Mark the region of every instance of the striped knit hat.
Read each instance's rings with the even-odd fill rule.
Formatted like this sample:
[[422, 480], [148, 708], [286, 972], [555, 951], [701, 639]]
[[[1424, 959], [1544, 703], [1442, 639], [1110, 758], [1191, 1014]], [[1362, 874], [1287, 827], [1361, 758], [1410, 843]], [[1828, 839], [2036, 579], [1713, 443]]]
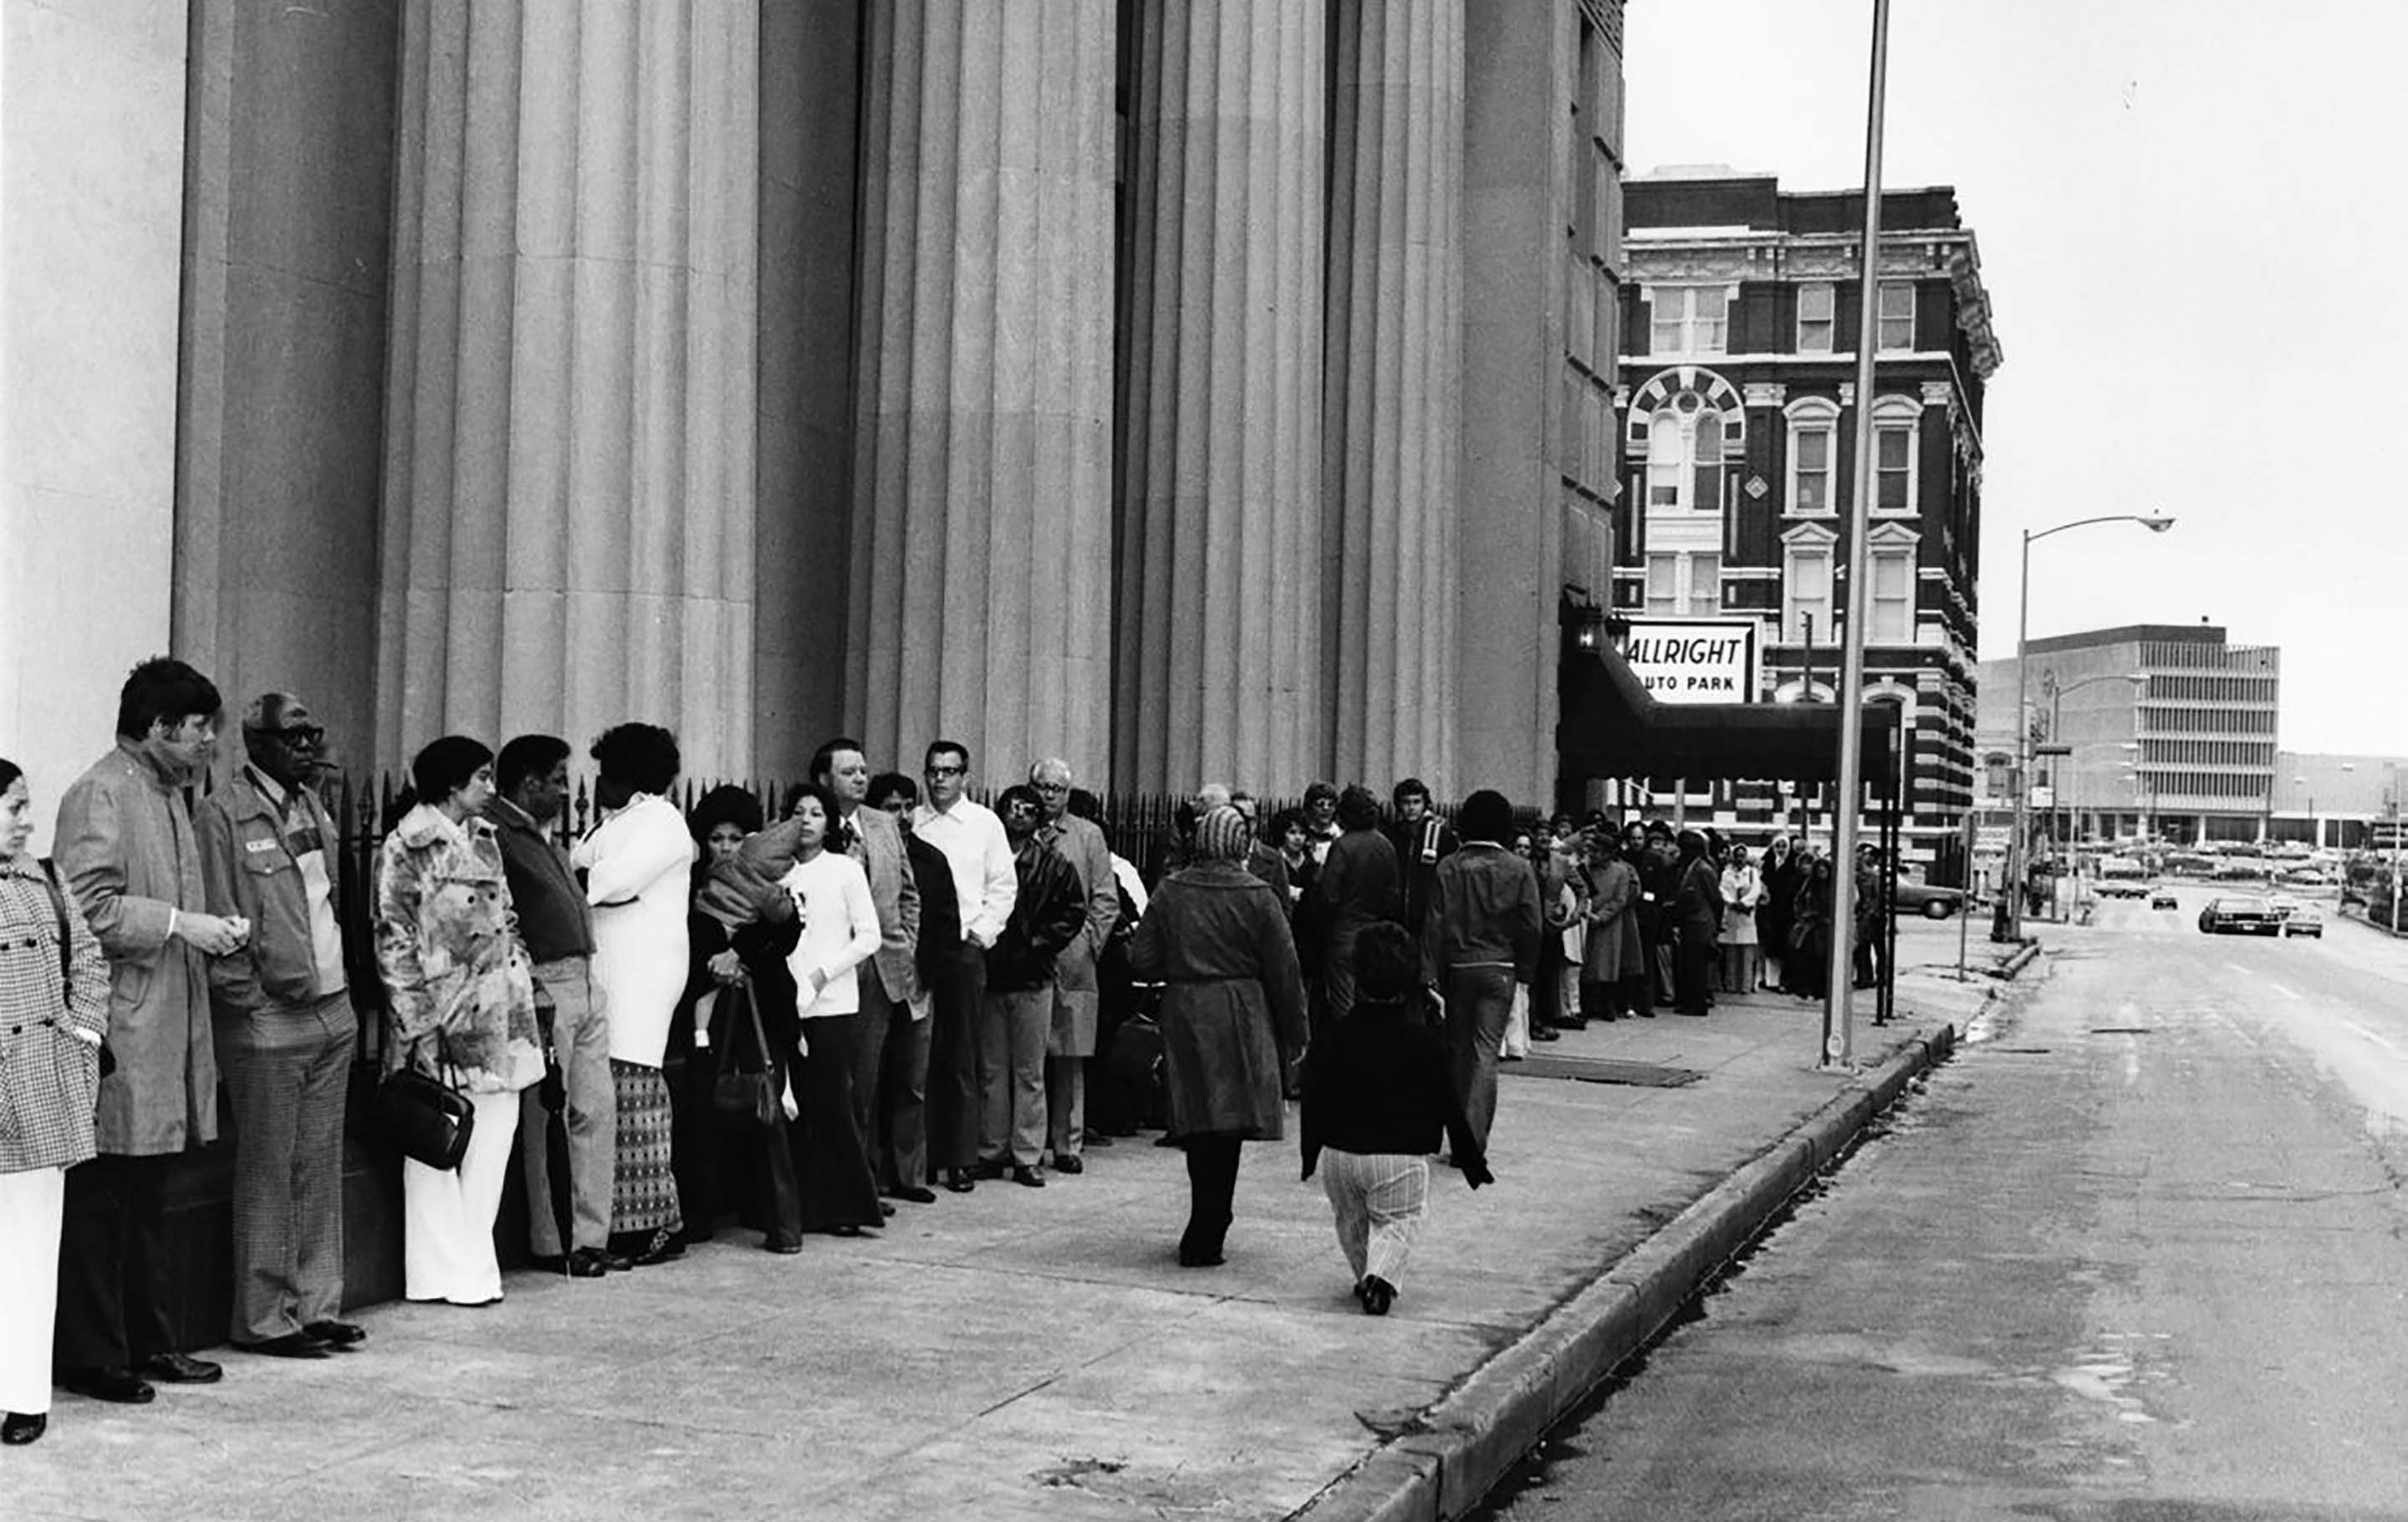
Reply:
[[1196, 857], [1200, 860], [1240, 861], [1246, 856], [1252, 832], [1245, 817], [1231, 806], [1215, 807], [1198, 823], [1196, 834]]

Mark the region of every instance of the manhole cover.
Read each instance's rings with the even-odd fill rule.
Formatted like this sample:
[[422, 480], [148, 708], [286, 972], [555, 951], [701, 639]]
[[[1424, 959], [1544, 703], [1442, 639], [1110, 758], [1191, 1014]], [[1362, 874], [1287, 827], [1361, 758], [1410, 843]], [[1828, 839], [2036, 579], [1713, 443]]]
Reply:
[[1627, 1060], [1534, 1055], [1521, 1061], [1500, 1066], [1500, 1074], [1655, 1087], [1675, 1087], [1694, 1083], [1702, 1076], [1698, 1070]]

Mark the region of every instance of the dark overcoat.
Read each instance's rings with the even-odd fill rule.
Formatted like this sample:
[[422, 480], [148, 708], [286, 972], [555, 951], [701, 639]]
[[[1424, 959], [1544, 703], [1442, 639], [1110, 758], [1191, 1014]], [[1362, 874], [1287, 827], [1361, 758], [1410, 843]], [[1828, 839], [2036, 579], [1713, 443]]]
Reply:
[[1170, 1135], [1277, 1139], [1282, 1137], [1286, 1066], [1304, 1049], [1308, 1027], [1304, 992], [1287, 917], [1272, 888], [1234, 861], [1206, 861], [1183, 869], [1164, 880], [1139, 926], [1129, 950], [1135, 976], [1164, 984], [1160, 1020], [1168, 1081]]

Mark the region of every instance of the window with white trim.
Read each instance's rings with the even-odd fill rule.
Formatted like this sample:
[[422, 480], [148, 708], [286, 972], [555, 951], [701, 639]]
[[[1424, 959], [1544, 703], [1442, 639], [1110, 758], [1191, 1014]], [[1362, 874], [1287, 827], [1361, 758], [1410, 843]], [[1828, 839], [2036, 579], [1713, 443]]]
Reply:
[[1721, 609], [1720, 554], [1712, 553], [1650, 553], [1645, 559], [1644, 611], [1650, 617], [1689, 617], [1719, 615]]
[[1651, 553], [1646, 558], [1646, 568], [1644, 605], [1646, 613], [1652, 617], [1672, 616], [1678, 612], [1678, 590], [1679, 556], [1671, 553]]
[[1877, 347], [1879, 352], [1911, 351], [1914, 346], [1915, 291], [1912, 282], [1884, 281], [1878, 285], [1878, 318]]
[[1726, 469], [1724, 459], [1727, 430], [1724, 417], [1694, 391], [1684, 391], [1672, 397], [1671, 405], [1658, 411], [1650, 424], [1646, 474], [1646, 507], [1651, 513], [1681, 511], [1720, 512], [1723, 503]]
[[1721, 354], [1727, 351], [1728, 290], [1727, 286], [1658, 286], [1650, 292], [1652, 317], [1651, 352], [1661, 354]]
[[1833, 416], [1801, 415], [1792, 421], [1789, 446], [1790, 486], [1786, 499], [1790, 512], [1826, 515], [1834, 511], [1836, 499], [1833, 489], [1836, 451], [1836, 420]]
[[1801, 353], [1828, 353], [1834, 351], [1835, 317], [1835, 287], [1827, 281], [1802, 284], [1798, 293], [1796, 350]]
[[1872, 575], [1870, 586], [1869, 641], [1896, 644], [1912, 643], [1914, 635], [1915, 567], [1914, 556], [1911, 550], [1875, 551], [1870, 557]]
[[1885, 422], [1877, 420], [1874, 432], [1875, 458], [1874, 505], [1876, 512], [1908, 514], [1914, 512], [1915, 503], [1914, 459], [1916, 425], [1914, 422]]
[[1787, 553], [1784, 573], [1784, 606], [1783, 625], [1784, 638], [1830, 643], [1832, 639], [1832, 556], [1828, 545], [1793, 545]]

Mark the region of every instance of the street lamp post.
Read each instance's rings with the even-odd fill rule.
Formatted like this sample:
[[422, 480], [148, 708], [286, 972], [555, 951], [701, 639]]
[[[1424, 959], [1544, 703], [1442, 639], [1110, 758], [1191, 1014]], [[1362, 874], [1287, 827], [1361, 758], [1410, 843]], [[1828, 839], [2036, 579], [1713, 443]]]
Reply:
[[2018, 731], [2014, 827], [2007, 881], [2009, 911], [2008, 925], [2011, 939], [2021, 940], [2027, 854], [2032, 748], [2030, 725], [2026, 716], [2028, 700], [2028, 604], [2030, 552], [2034, 541], [2079, 527], [2119, 522], [2138, 523], [2154, 533], [2163, 533], [2173, 525], [2175, 519], [2164, 514], [2103, 514], [2062, 523], [2039, 531], [2025, 530], [2022, 535], [2017, 650], [2017, 695], [2014, 711]]

